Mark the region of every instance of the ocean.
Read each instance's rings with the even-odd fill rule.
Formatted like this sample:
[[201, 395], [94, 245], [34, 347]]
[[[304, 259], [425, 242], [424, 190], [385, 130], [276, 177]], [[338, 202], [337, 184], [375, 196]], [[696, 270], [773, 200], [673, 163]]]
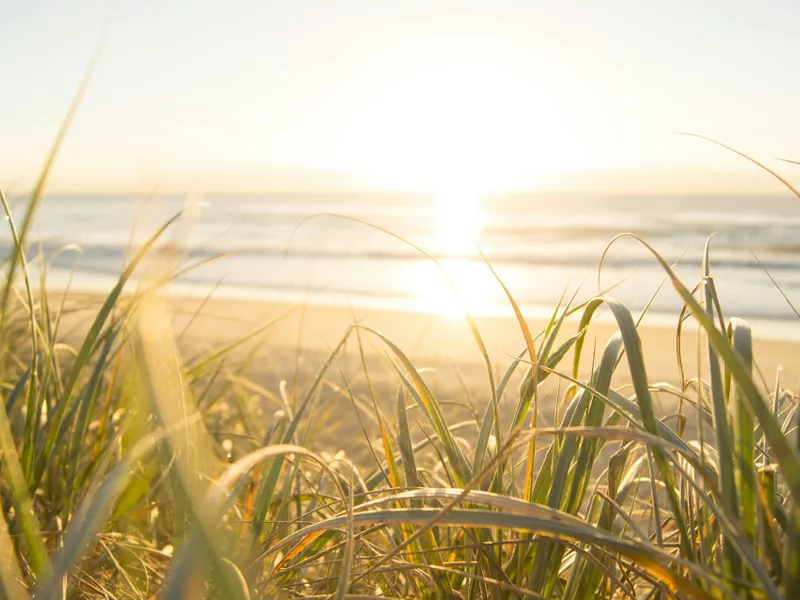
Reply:
[[[692, 288], [701, 278], [703, 248], [712, 233], [712, 267], [726, 318], [736, 316], [760, 323], [765, 336], [800, 338], [800, 321], [764, 270], [768, 270], [787, 296], [800, 306], [800, 202], [791, 197], [544, 194], [476, 198], [465, 193], [441, 197], [392, 194], [299, 194], [215, 195], [150, 197], [95, 195], [46, 197], [35, 221], [30, 258], [41, 252], [49, 260], [48, 285], [91, 291], [109, 291], [134, 247], [148, 237], [164, 220], [188, 205], [185, 219], [167, 238], [179, 252], [184, 265], [210, 260], [179, 278], [174, 287], [180, 293], [282, 301], [383, 307], [439, 313], [453, 318], [462, 314], [451, 290], [435, 265], [408, 244], [384, 232], [328, 213], [359, 219], [393, 232], [438, 258], [470, 308], [477, 315], [513, 314], [502, 291], [478, 252], [478, 246], [528, 315], [549, 315], [563, 295], [582, 301], [618, 283], [608, 294], [638, 312], [647, 302], [665, 275], [649, 252], [630, 238], [619, 239], [608, 250], [598, 282], [600, 256], [617, 233], [632, 232], [644, 238], [670, 262], [678, 261], [677, 273]], [[675, 323], [681, 304], [675, 292], [667, 285], [652, 302], [652, 318]], [[10, 232], [0, 232], [0, 253], [8, 255], [11, 245]], [[15, 198], [12, 211], [18, 220], [24, 208], [24, 198]]]

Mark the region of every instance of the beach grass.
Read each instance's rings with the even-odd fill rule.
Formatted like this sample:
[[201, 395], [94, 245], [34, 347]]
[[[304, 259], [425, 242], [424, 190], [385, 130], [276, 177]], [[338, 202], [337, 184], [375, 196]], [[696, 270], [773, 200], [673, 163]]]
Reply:
[[[314, 374], [273, 395], [280, 409], [265, 415], [244, 359], [236, 373], [224, 364], [250, 339], [184, 360], [166, 303], [170, 279], [182, 269], [171, 232], [182, 217], [177, 215], [131, 255], [119, 281], [78, 337], [69, 340], [60, 329], [70, 294], [48, 295], [46, 259], [36, 255], [38, 281], [34, 281], [23, 249], [39, 202], [39, 189], [18, 229], [2, 196], [15, 249], [7, 261], [0, 302], [0, 367], [4, 404], [0, 414], [2, 520], [0, 524], [0, 589], [6, 598], [385, 597], [554, 598], [795, 598], [800, 580], [800, 440], [797, 397], [777, 379], [766, 386], [756, 374], [751, 327], [726, 313], [714, 285], [709, 242], [698, 282], [684, 283], [646, 241], [635, 238], [665, 271], [664, 293], [677, 293], [685, 303], [675, 338], [679, 349], [690, 322], [702, 332], [702, 361], [681, 365], [682, 380], [675, 386], [650, 381], [636, 316], [609, 295], [578, 305], [565, 297], [542, 331], [531, 331], [511, 291], [503, 287], [519, 323], [520, 352], [498, 379], [476, 321], [465, 315], [485, 367], [483, 415], [457, 424], [443, 405], [467, 402], [459, 397], [438, 398], [405, 350], [378, 331], [357, 323], [347, 329]], [[319, 401], [332, 388], [351, 401], [353, 413], [337, 418], [357, 420], [365, 460], [355, 460], [338, 446], [319, 447], [313, 433], [326, 425]], [[599, 310], [611, 313], [618, 329], [602, 348], [586, 348], [587, 334]], [[339, 360], [346, 348], [358, 358], [358, 378], [346, 375]], [[377, 344], [386, 358], [380, 373], [366, 356]], [[665, 414], [656, 398], [672, 397], [675, 410]], [[627, 385], [614, 386], [622, 372]]]
[[[455, 423], [445, 405], [468, 404], [463, 396], [439, 397], [427, 383], [427, 371], [390, 338], [362, 324], [348, 327], [314, 374], [270, 393], [249, 377], [259, 365], [246, 348], [270, 323], [236, 343], [185, 358], [166, 303], [170, 281], [183, 270], [173, 231], [183, 218], [178, 214], [131, 254], [117, 284], [76, 337], [61, 330], [71, 293], [48, 294], [46, 255], [26, 259], [30, 233], [50, 169], [82, 93], [78, 93], [18, 227], [2, 195], [13, 244], [0, 289], [0, 375], [4, 404], [0, 414], [0, 596], [7, 598], [408, 598], [794, 598], [800, 588], [800, 440], [797, 397], [778, 378], [766, 385], [757, 373], [752, 330], [745, 321], [726, 314], [711, 271], [711, 242], [696, 282], [682, 282], [655, 249], [635, 238], [664, 270], [664, 293], [678, 293], [684, 304], [671, 349], [680, 364], [681, 380], [674, 385], [650, 381], [640, 335], [641, 319], [609, 295], [579, 305], [564, 297], [541, 332], [531, 330], [513, 296], [496, 275], [518, 320], [520, 351], [499, 378], [476, 321], [464, 313], [485, 367], [483, 415]], [[319, 447], [314, 433], [331, 424], [320, 403], [332, 389], [350, 401], [353, 413], [336, 417], [357, 421], [365, 459], [348, 456], [342, 443]], [[612, 314], [617, 330], [601, 348], [587, 348], [587, 335], [599, 310]], [[681, 364], [684, 334], [691, 324], [702, 333], [697, 364]], [[339, 359], [348, 348], [360, 367], [358, 378], [347, 375]], [[376, 345], [385, 359], [379, 373], [367, 355]], [[662, 398], [672, 398], [676, 410], [661, 411]], [[264, 415], [264, 397], [276, 411]]]

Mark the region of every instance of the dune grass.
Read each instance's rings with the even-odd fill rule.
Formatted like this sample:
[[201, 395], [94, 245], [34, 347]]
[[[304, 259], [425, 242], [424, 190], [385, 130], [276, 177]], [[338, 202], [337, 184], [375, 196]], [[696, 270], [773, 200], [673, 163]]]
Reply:
[[[486, 366], [485, 412], [479, 420], [453, 423], [417, 365], [392, 340], [365, 326], [350, 327], [313, 377], [279, 389], [280, 411], [261, 418], [242, 377], [223, 362], [242, 342], [184, 361], [163, 299], [170, 280], [182, 269], [166, 241], [180, 214], [162, 227], [130, 258], [118, 281], [77, 342], [65, 338], [61, 329], [68, 293], [54, 305], [47, 289], [47, 257], [36, 256], [38, 280], [33, 282], [24, 251], [50, 168], [86, 84], [82, 84], [17, 229], [1, 193], [14, 244], [0, 291], [0, 375], [4, 406], [0, 413], [0, 595], [4, 598], [344, 598], [405, 597], [506, 598], [794, 598], [800, 589], [800, 442], [797, 397], [777, 380], [769, 390], [754, 374], [753, 335], [746, 321], [725, 317], [710, 268], [710, 244], [697, 285], [685, 285], [652, 247], [638, 240], [664, 270], [665, 284], [685, 302], [675, 334], [679, 349], [688, 318], [703, 332], [704, 361], [681, 366], [682, 380], [676, 387], [649, 381], [638, 328], [642, 319], [608, 296], [578, 306], [563, 300], [542, 332], [531, 332], [509, 289], [503, 288], [519, 322], [521, 351], [498, 380], [474, 319], [467, 320]], [[336, 446], [315, 452], [312, 434], [328, 389], [337, 389], [351, 400], [371, 460], [355, 463]], [[368, 339], [384, 349], [396, 391], [374, 386], [364, 347]], [[609, 310], [619, 329], [601, 349], [584, 348], [594, 313]], [[346, 346], [356, 347], [362, 367], [360, 387], [351, 386], [337, 362]], [[159, 267], [130, 294], [131, 279], [148, 261]], [[655, 397], [675, 397], [678, 412], [660, 415]], [[556, 397], [544, 400], [543, 384], [558, 380]], [[552, 427], [542, 427], [544, 408], [553, 409]], [[567, 314], [580, 314], [578, 329], [570, 330]], [[614, 386], [620, 370], [633, 387]], [[501, 403], [513, 406], [510, 418], [501, 418]], [[590, 364], [591, 377], [580, 379], [583, 364]], [[515, 371], [523, 371], [521, 385], [513, 387]]]
[[[682, 365], [683, 381], [677, 387], [650, 382], [637, 327], [642, 319], [608, 296], [577, 306], [565, 299], [542, 332], [531, 332], [509, 289], [505, 291], [520, 323], [520, 353], [497, 382], [476, 322], [467, 319], [487, 367], [485, 414], [473, 422], [453, 424], [421, 371], [394, 342], [375, 330], [354, 324], [312, 377], [280, 392], [281, 410], [264, 420], [240, 379], [221, 363], [235, 346], [183, 361], [163, 298], [175, 265], [165, 239], [178, 216], [158, 230], [134, 255], [77, 344], [69, 345], [60, 331], [65, 303], [50, 304], [44, 257], [37, 257], [39, 282], [32, 281], [22, 248], [39, 199], [34, 197], [18, 230], [3, 199], [17, 249], [7, 261], [0, 316], [0, 368], [4, 405], [0, 413], [2, 520], [0, 524], [0, 589], [6, 598], [196, 598], [314, 597], [613, 598], [792, 598], [800, 587], [800, 441], [797, 398], [778, 381], [769, 390], [755, 378], [752, 331], [742, 319], [725, 318], [710, 269], [710, 244], [698, 285], [683, 284], [653, 248], [638, 240], [665, 271], [665, 284], [686, 303], [675, 335], [679, 348], [687, 318], [706, 334], [703, 364]], [[315, 453], [311, 435], [325, 390], [331, 385], [352, 399], [372, 459], [356, 463], [333, 447]], [[390, 393], [375, 385], [365, 355], [367, 338], [385, 349], [397, 389]], [[619, 329], [604, 346], [590, 353], [584, 344], [595, 312], [609, 310]], [[346, 346], [359, 350], [362, 380], [357, 390], [340, 370], [337, 361]], [[131, 277], [153, 256], [162, 269], [130, 294]], [[676, 398], [678, 412], [660, 415], [655, 396]], [[558, 379], [558, 397], [543, 400], [543, 384]], [[551, 427], [541, 427], [539, 413], [555, 409]], [[514, 407], [509, 418], [499, 419], [500, 401]], [[620, 370], [633, 387], [614, 387]], [[566, 317], [574, 312], [582, 316], [575, 330]], [[591, 377], [579, 379], [584, 363], [591, 364]], [[511, 388], [515, 371], [523, 371], [521, 385]], [[213, 431], [243, 432], [237, 436], [218, 436]]]

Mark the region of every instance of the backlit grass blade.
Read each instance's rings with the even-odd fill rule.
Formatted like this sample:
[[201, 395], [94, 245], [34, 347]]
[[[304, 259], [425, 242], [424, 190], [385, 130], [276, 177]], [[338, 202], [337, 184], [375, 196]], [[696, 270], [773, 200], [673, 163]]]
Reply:
[[[617, 322], [622, 338], [632, 380], [644, 426], [652, 435], [658, 435], [659, 431], [653, 407], [640, 339], [630, 311], [616, 300], [600, 298], [588, 305], [580, 323], [588, 323], [591, 314], [602, 304], [606, 304], [611, 310]], [[668, 498], [679, 533], [680, 545], [685, 558], [693, 560], [695, 555], [694, 546], [689, 537], [689, 533], [683, 518], [680, 501], [677, 495], [676, 488], [664, 451], [659, 448], [654, 448], [653, 453], [660, 474], [664, 482]]]
[[[573, 337], [567, 340], [551, 355], [552, 348], [578, 291], [576, 290], [558, 317], [558, 313], [567, 290], [565, 289], [551, 318], [545, 330], [545, 339], [542, 345], [539, 360], [545, 362], [550, 369], [555, 368], [569, 349], [578, 338]], [[531, 402], [535, 402], [535, 398], [539, 384], [550, 374], [551, 370], [542, 371], [538, 366], [534, 367], [533, 362], [520, 387], [520, 396], [518, 405], [511, 427], [522, 427], [525, 416], [529, 411]], [[534, 493], [536, 450], [535, 438], [531, 438], [528, 445], [525, 463], [525, 473], [523, 483], [523, 494], [526, 500], [531, 500]], [[552, 460], [546, 460], [546, 474], [552, 469]], [[533, 415], [530, 423], [532, 428], [536, 427], [533, 422]], [[520, 554], [519, 561], [523, 560]]]
[[[535, 516], [477, 509], [454, 509], [438, 518], [438, 527], [449, 526], [473, 528], [498, 528], [543, 534], [552, 539], [575, 541], [602, 547], [619, 554], [642, 568], [650, 575], [676, 592], [690, 598], [711, 599], [711, 595], [687, 579], [677, 574], [672, 567], [677, 564], [689, 569], [721, 591], [720, 583], [700, 567], [692, 564], [678, 561], [672, 556], [649, 545], [618, 538], [587, 524], [563, 520], [556, 514], [544, 516]], [[438, 509], [387, 509], [355, 513], [352, 517], [354, 525], [409, 523], [423, 525], [442, 511]], [[272, 552], [314, 532], [344, 527], [348, 519], [347, 515], [328, 519], [308, 526], [282, 540], [280, 544], [272, 548]]]
[[118, 498], [125, 488], [133, 473], [135, 464], [148, 454], [167, 433], [163, 432], [147, 436], [127, 451], [122, 461], [115, 466], [101, 486], [90, 496], [86, 498], [74, 517], [66, 533], [63, 545], [55, 555], [52, 573], [41, 579], [36, 595], [37, 599], [57, 599], [61, 597], [61, 581], [81, 560], [92, 543]]
[[[489, 355], [476, 322], [457, 287], [439, 260], [434, 256], [413, 242], [387, 229], [358, 218], [332, 213], [320, 213], [306, 218], [299, 222], [293, 232], [292, 236], [303, 224], [311, 219], [325, 216], [344, 220], [360, 224], [385, 234], [405, 244], [433, 263], [439, 270], [452, 290], [464, 313], [464, 316], [484, 362], [490, 387], [491, 399], [496, 414], [498, 410], [498, 400], [496, 394], [493, 372]], [[498, 420], [496, 420], [495, 433], [498, 445], [501, 445], [501, 431]], [[290, 237], [285, 254], [288, 254], [292, 241]]]
[[6, 398], [5, 403], [5, 410], [6, 414], [10, 414], [13, 409], [15, 408], [17, 400], [25, 390], [30, 377], [32, 365], [29, 365], [27, 369], [20, 375], [11, 391]]
[[[494, 414], [495, 407], [493, 403], [487, 403], [486, 409], [482, 420], [481, 420], [479, 432], [475, 447], [475, 454], [473, 458], [473, 472], [479, 471], [482, 467], [486, 458], [489, 442], [494, 426]], [[524, 356], [525, 350], [518, 355], [518, 359], [512, 361], [499, 381], [496, 393], [498, 400], [502, 398], [505, 390], [512, 376], [520, 363], [520, 359]]]
[[3, 470], [10, 491], [11, 501], [18, 519], [17, 531], [25, 542], [31, 567], [35, 576], [39, 578], [48, 576], [51, 569], [50, 561], [41, 537], [41, 530], [36, 518], [24, 473], [18, 457], [7, 414], [5, 410], [0, 410], [0, 448]]
[[[551, 497], [555, 498], [556, 494], [551, 492], [555, 480], [554, 474], [559, 456], [562, 450], [561, 444], [553, 443], [548, 448], [542, 465], [534, 483], [534, 487], [529, 499], [535, 503], [547, 503], [547, 499]], [[567, 406], [561, 419], [560, 426], [577, 426], [585, 409], [588, 394], [591, 388], [587, 383], [584, 393], [579, 394], [572, 398]], [[563, 480], [557, 485], [564, 485]]]
[[[164, 594], [164, 598], [181, 598], [192, 586], [191, 579], [196, 571], [196, 565], [199, 558], [198, 549], [204, 549], [215, 564], [218, 574], [227, 575], [226, 588], [240, 598], [248, 596], [247, 587], [242, 585], [243, 578], [238, 570], [232, 571], [223, 564], [229, 560], [224, 557], [215, 537], [217, 526], [224, 512], [229, 508], [236, 496], [232, 491], [240, 485], [242, 477], [259, 464], [271, 458], [293, 454], [308, 457], [327, 471], [335, 483], [339, 481], [320, 456], [302, 447], [289, 444], [278, 444], [260, 449], [248, 454], [229, 466], [216, 482], [205, 498], [193, 507], [197, 514], [195, 526], [190, 535], [190, 542], [184, 545], [176, 556], [172, 576]], [[338, 486], [339, 493], [344, 498], [344, 491]]]
[[[582, 439], [576, 460], [570, 474], [571, 483], [568, 497], [563, 505], [567, 512], [573, 513], [577, 512], [582, 504], [590, 483], [597, 454], [602, 448], [607, 438], [599, 437], [592, 440], [586, 438]], [[605, 347], [592, 387], [601, 395], [607, 395], [618, 356], [620, 352], [621, 338], [618, 334], [614, 334]], [[603, 417], [606, 406], [601, 397], [593, 394], [583, 423], [584, 427], [599, 429], [603, 426]], [[619, 419], [619, 415], [612, 415], [611, 420]]]
[[[402, 387], [398, 392], [398, 431], [402, 431], [400, 424], [405, 423], [405, 433], [400, 435], [399, 441], [406, 475], [406, 486], [414, 486], [419, 484], [415, 466], [413, 449], [408, 434], [408, 427], [403, 400]], [[381, 435], [384, 447], [390, 480], [394, 489], [400, 489], [404, 487], [400, 474], [397, 462], [385, 426], [380, 422]], [[436, 552], [436, 541], [432, 534], [429, 532], [417, 542], [410, 543], [410, 550], [418, 554], [420, 548], [424, 548], [428, 553], [423, 556], [439, 567], [443, 564], [438, 552]], [[443, 577], [441, 573], [435, 572], [433, 576], [433, 581], [439, 595], [452, 596], [452, 590], [446, 577]], [[413, 534], [413, 530], [408, 525], [399, 527], [404, 540], [408, 540]], [[413, 560], [413, 556], [409, 556], [409, 560]], [[401, 449], [405, 446], [405, 452]], [[401, 418], [399, 413], [403, 413]], [[405, 434], [406, 438], [402, 440]]]
[[67, 412], [72, 406], [72, 396], [80, 374], [88, 362], [108, 318], [118, 301], [126, 284], [141, 261], [150, 251], [164, 232], [181, 216], [179, 212], [157, 230], [145, 243], [122, 273], [116, 285], [104, 302], [83, 341], [67, 378], [62, 396], [57, 405], [55, 414], [51, 417], [52, 421], [43, 447], [39, 453], [35, 465], [32, 480], [33, 484], [37, 486], [49, 460], [53, 455], [53, 449], [61, 440], [66, 431], [64, 419]]
[[800, 455], [796, 447], [790, 444], [784, 435], [778, 422], [752, 378], [748, 373], [746, 366], [728, 341], [727, 336], [718, 330], [703, 308], [694, 298], [689, 291], [677, 277], [671, 268], [647, 242], [632, 234], [622, 234], [615, 239], [622, 237], [632, 237], [649, 251], [669, 276], [673, 287], [690, 309], [694, 317], [706, 333], [715, 350], [729, 370], [749, 408], [758, 420], [766, 440], [770, 446], [774, 459], [779, 465], [791, 492], [796, 497], [800, 495]]
[[[782, 588], [787, 598], [794, 596], [800, 588], [800, 499], [795, 495], [790, 498], [788, 503], [787, 526], [787, 532], [782, 570]], [[800, 451], [800, 412], [795, 412], [794, 447]]]
[[539, 352], [540, 356], [540, 360], [550, 357], [560, 332], [567, 318], [572, 315], [584, 309], [585, 303], [573, 306], [580, 290], [580, 285], [574, 291], [568, 301], [564, 305], [564, 299], [569, 288], [565, 288], [546, 328], [544, 334], [545, 338], [542, 344]]
[[[739, 476], [737, 481], [741, 505], [741, 520], [743, 528], [752, 543], [756, 543], [756, 528], [758, 495], [756, 487], [755, 426], [752, 414], [742, 396], [734, 388], [732, 396], [734, 403], [735, 442]], [[752, 376], [753, 349], [752, 344], [752, 331], [748, 324], [740, 319], [734, 318], [729, 323], [727, 333], [733, 347], [742, 360], [748, 373]]]
[[[39, 377], [37, 366], [38, 359], [37, 324], [35, 305], [31, 288], [27, 261], [24, 252], [15, 250], [18, 255], [13, 257], [7, 280], [0, 317], [0, 336], [5, 334], [2, 327], [5, 317], [8, 290], [13, 284], [13, 269], [18, 259], [22, 272], [26, 295], [31, 348], [30, 369], [29, 367], [31, 383], [28, 388], [28, 396], [25, 427], [26, 441], [23, 445], [22, 452], [22, 463], [26, 473], [30, 473], [35, 438], [38, 428], [33, 425], [36, 421], [39, 408], [37, 404], [37, 381]], [[0, 188], [0, 198], [10, 230], [14, 249], [20, 249], [25, 248], [18, 232], [5, 195]]]
[[5, 514], [0, 510], [0, 597], [9, 600], [26, 600], [29, 596], [23, 584], [23, 579], [14, 544], [9, 534]]
[[779, 541], [781, 538], [774, 520], [777, 512], [778, 500], [775, 494], [776, 483], [776, 475], [774, 466], [767, 466], [759, 469], [758, 476], [759, 509], [759, 537], [758, 541], [760, 551], [759, 556], [763, 560], [771, 575], [779, 582], [782, 578], [782, 562], [781, 549]]
[[73, 501], [78, 490], [76, 486], [76, 474], [80, 465], [81, 452], [84, 447], [90, 419], [93, 414], [96, 401], [102, 381], [102, 376], [108, 365], [108, 357], [117, 336], [111, 335], [106, 340], [92, 372], [90, 379], [85, 386], [80, 396], [75, 410], [76, 416], [68, 452], [69, 458], [65, 480], [67, 488], [65, 491], [66, 497], [62, 515], [63, 522], [68, 523], [72, 510]]
[[354, 524], [352, 520], [353, 512], [353, 487], [351, 478], [351, 484], [349, 488], [350, 493], [347, 505], [348, 522], [347, 527], [347, 537], [345, 546], [343, 549], [343, 558], [337, 588], [336, 600], [344, 600], [347, 598], [353, 562], [354, 552]]
[[403, 366], [410, 378], [418, 398], [437, 435], [442, 443], [456, 475], [460, 479], [460, 483], [464, 484], [471, 479], [472, 474], [461, 449], [456, 442], [446, 423], [445, 419], [438, 402], [411, 361], [394, 343], [382, 334], [370, 328], [358, 326], [362, 329], [375, 335], [389, 347]]
[[[319, 385], [336, 357], [344, 346], [350, 334], [349, 329], [337, 345], [331, 352], [325, 362], [318, 371], [314, 379], [307, 390], [304, 397], [292, 418], [283, 436], [282, 442], [285, 444], [291, 442], [307, 409], [316, 396]], [[274, 495], [284, 460], [279, 458], [273, 462], [268, 471], [262, 475], [262, 480], [255, 502], [253, 525], [256, 537], [261, 533], [268, 508]]]
[[412, 487], [417, 487], [421, 485], [418, 475], [414, 453], [414, 449], [412, 444], [402, 389], [398, 389], [397, 402], [397, 437], [398, 445], [403, 461], [403, 467], [405, 472], [407, 484]]
[[393, 451], [388, 433], [383, 423], [379, 423], [381, 439], [387, 466], [389, 480], [392, 486], [393, 487], [398, 489], [404, 487], [397, 462]]
[[[591, 454], [594, 444], [586, 440], [575, 437], [564, 438], [558, 451], [553, 454], [553, 473], [548, 481], [549, 487], [547, 498], [548, 506], [559, 509], [567, 513], [575, 513], [584, 495], [592, 467]], [[583, 425], [594, 428], [600, 425], [604, 407], [603, 402], [590, 391], [595, 390], [604, 396], [608, 390], [622, 343], [621, 335], [615, 334], [608, 342], [603, 352], [600, 364], [595, 371], [588, 387], [582, 391], [569, 413], [569, 420], [565, 424], [568, 428]], [[544, 544], [538, 546], [532, 569], [533, 579], [532, 588], [547, 594], [552, 590], [565, 549], [562, 544]], [[550, 447], [555, 451], [555, 443]]]
[[197, 376], [202, 370], [222, 357], [229, 355], [232, 351], [240, 347], [268, 330], [287, 318], [297, 310], [292, 308], [265, 324], [257, 328], [247, 335], [231, 343], [189, 368], [187, 372], [187, 376], [192, 377]]
[[769, 270], [761, 261], [755, 253], [754, 251], [752, 254], [754, 258], [759, 265], [770, 280], [775, 288], [781, 295], [786, 303], [795, 315], [796, 317], [800, 318], [800, 313], [783, 289], [773, 276]]
[[[718, 472], [720, 479], [720, 487], [727, 505], [738, 511], [739, 507], [736, 480], [736, 471], [733, 438], [718, 356], [712, 343], [707, 343], [708, 362], [714, 423], [714, 429], [719, 460]], [[711, 323], [716, 323], [715, 308], [718, 304], [713, 278], [710, 273], [710, 251], [711, 239], [709, 238], [704, 249], [703, 264], [703, 273], [706, 308]], [[741, 563], [737, 554], [730, 548], [729, 543], [725, 541], [725, 553], [730, 575], [741, 572]]]
[[[534, 341], [527, 323], [515, 299], [484, 254], [480, 252], [481, 256], [495, 278], [501, 286], [514, 312], [518, 324], [524, 339], [530, 363], [530, 384], [532, 392], [532, 399], [531, 428], [535, 429], [538, 425], [539, 404], [538, 397], [539, 371], [537, 367], [538, 359]], [[529, 456], [535, 455], [536, 443], [535, 437], [531, 437], [529, 444]], [[500, 419], [495, 406], [493, 418]], [[501, 444], [501, 438], [497, 435], [497, 444]], [[492, 397], [497, 401], [497, 393]], [[512, 423], [512, 428], [519, 425]]]
[[794, 194], [794, 196], [800, 200], [800, 192], [795, 188], [785, 179], [777, 173], [760, 162], [746, 154], [712, 138], [694, 133], [686, 132], [681, 132], [681, 135], [698, 138], [709, 142], [728, 150], [753, 163], [779, 181]]
[[[386, 481], [385, 472], [388, 467], [384, 464], [382, 464], [371, 473], [365, 481], [366, 488], [373, 491], [377, 489], [379, 484]], [[415, 454], [419, 454], [421, 451], [434, 445], [434, 439], [428, 436], [413, 445], [412, 449]], [[470, 429], [474, 428], [474, 421], [470, 420], [456, 423], [449, 426], [451, 432], [457, 433], [464, 429]], [[406, 390], [413, 389], [413, 385], [408, 381], [403, 381], [406, 386]], [[399, 465], [403, 462], [402, 455], [396, 459]], [[409, 392], [413, 397], [416, 392]]]

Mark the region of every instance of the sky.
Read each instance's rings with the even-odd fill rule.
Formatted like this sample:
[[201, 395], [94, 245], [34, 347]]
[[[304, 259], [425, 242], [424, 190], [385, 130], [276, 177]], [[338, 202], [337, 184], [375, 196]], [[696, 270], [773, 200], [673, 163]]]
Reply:
[[574, 189], [626, 191], [781, 192], [781, 188], [747, 162], [711, 144], [676, 134], [682, 130], [711, 136], [767, 162], [790, 177], [800, 169], [773, 159], [800, 158], [800, 80], [796, 75], [800, 48], [800, 2], [574, 0], [570, 1], [308, 0], [0, 0], [0, 187], [21, 192], [35, 179], [107, 22], [111, 25], [97, 67], [50, 179], [50, 191], [244, 190], [409, 189], [420, 191]]

